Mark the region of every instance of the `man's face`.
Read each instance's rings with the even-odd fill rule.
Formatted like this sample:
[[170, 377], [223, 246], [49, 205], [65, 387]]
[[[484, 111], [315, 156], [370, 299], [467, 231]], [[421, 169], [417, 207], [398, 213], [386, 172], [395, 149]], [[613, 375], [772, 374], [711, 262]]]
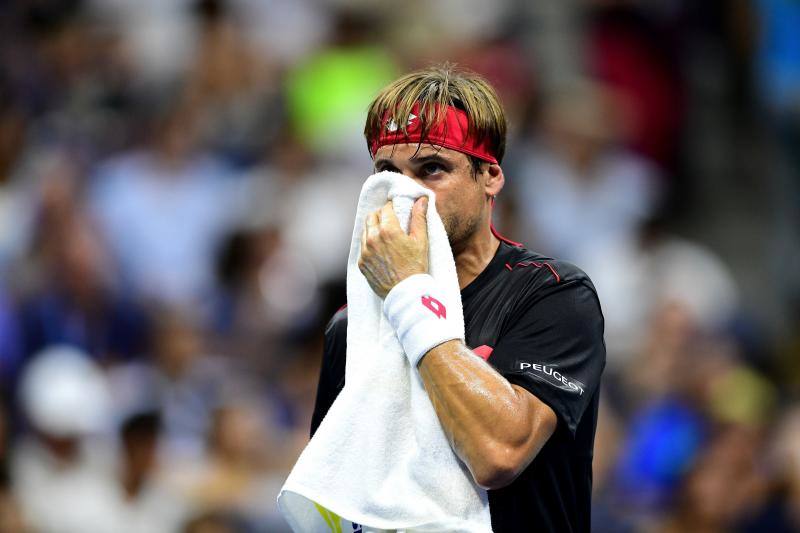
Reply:
[[449, 149], [411, 143], [382, 146], [377, 150], [374, 160], [375, 172], [388, 171], [401, 173], [413, 179], [422, 186], [435, 192], [436, 196], [436, 208], [442, 220], [451, 245], [454, 248], [466, 243], [468, 239], [486, 220], [487, 198], [483, 181], [485, 172], [473, 173], [472, 163], [466, 154]]

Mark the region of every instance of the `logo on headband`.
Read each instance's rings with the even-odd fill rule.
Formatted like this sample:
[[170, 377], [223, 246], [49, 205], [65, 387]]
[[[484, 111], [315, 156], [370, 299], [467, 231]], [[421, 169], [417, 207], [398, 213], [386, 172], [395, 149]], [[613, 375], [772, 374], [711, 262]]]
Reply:
[[[400, 128], [396, 121], [393, 118], [388, 121], [386, 128], [388, 132], [395, 132]], [[410, 126], [414, 120], [418, 117], [414, 114], [410, 114], [406, 126]]]

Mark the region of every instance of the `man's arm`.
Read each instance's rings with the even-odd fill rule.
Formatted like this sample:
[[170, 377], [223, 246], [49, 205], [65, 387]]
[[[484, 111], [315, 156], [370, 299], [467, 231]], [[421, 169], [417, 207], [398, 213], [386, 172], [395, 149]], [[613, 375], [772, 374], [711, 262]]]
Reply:
[[469, 468], [476, 482], [487, 489], [496, 489], [508, 485], [527, 467], [556, 429], [557, 417], [553, 410], [522, 387], [511, 384], [488, 364], [466, 347], [461, 340], [452, 340], [431, 349], [423, 358], [418, 368], [431, 401], [453, 449]]
[[594, 290], [585, 281], [573, 280], [553, 284], [539, 291], [535, 299], [525, 301], [509, 318], [509, 325], [495, 345], [488, 364], [472, 353], [460, 340], [445, 342], [428, 351], [417, 367], [441, 422], [454, 449], [469, 467], [478, 483], [489, 488], [497, 488], [509, 483], [528, 466], [559, 425], [564, 431], [574, 435], [586, 409], [596, 392], [605, 362], [602, 313]]
[[[361, 244], [360, 269], [377, 295], [384, 299], [384, 311], [395, 328], [412, 365], [418, 369], [442, 425], [454, 450], [470, 469], [476, 482], [488, 488], [499, 488], [512, 482], [530, 463], [554, 432], [559, 418], [573, 433], [591, 394], [569, 389], [563, 397], [540, 383], [543, 377], [513, 368], [517, 358], [548, 362], [575, 376], [599, 377], [603, 361], [595, 356], [595, 346], [602, 341], [602, 319], [594, 296], [589, 297], [575, 285], [563, 283], [548, 297], [528, 307], [513, 329], [500, 339], [492, 354], [492, 362], [504, 375], [483, 361], [460, 341], [446, 324], [431, 324], [429, 315], [417, 313], [413, 307], [420, 304], [427, 306], [424, 295], [435, 291], [426, 277], [428, 248], [426, 218], [427, 201], [424, 197], [413, 205], [408, 235], [401, 229], [390, 204], [367, 217]], [[436, 343], [426, 344], [436, 336], [444, 338]], [[441, 319], [435, 308], [427, 307]], [[598, 380], [592, 379], [592, 390]]]

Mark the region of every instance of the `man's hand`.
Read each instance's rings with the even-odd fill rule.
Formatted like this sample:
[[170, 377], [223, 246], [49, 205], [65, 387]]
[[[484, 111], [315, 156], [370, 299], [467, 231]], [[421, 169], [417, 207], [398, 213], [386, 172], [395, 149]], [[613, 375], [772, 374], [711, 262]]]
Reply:
[[395, 285], [409, 276], [428, 272], [429, 253], [426, 216], [429, 198], [422, 196], [414, 204], [411, 212], [408, 236], [403, 230], [395, 214], [391, 201], [379, 210], [367, 216], [361, 239], [361, 254], [358, 265], [373, 290], [379, 297], [384, 298]]

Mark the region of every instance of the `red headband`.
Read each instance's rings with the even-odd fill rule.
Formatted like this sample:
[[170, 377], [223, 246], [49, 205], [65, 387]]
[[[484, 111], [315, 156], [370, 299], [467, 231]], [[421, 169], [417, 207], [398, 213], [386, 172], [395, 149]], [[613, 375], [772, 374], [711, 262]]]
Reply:
[[380, 147], [387, 145], [422, 142], [455, 150], [495, 164], [498, 162], [486, 139], [480, 142], [468, 134], [468, 118], [465, 112], [452, 106], [447, 106], [444, 119], [437, 125], [431, 128], [423, 140], [422, 131], [419, 118], [419, 103], [415, 103], [407, 123], [407, 135], [403, 132], [394, 119], [387, 113], [384, 117], [379, 135], [370, 143], [370, 153], [373, 158]]

